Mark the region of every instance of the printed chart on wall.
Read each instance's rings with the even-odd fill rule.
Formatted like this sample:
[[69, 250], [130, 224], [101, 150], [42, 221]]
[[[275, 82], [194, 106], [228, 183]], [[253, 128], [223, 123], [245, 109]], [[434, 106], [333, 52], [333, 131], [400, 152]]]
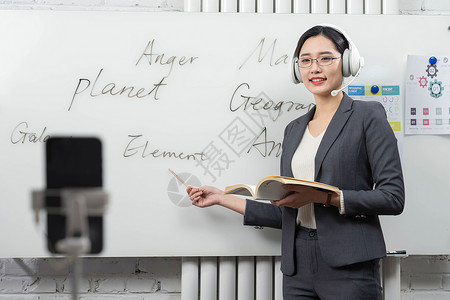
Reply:
[[406, 114], [405, 115], [406, 128], [405, 134], [450, 134], [450, 67], [449, 56], [433, 57], [435, 56], [423, 56], [409, 55], [407, 62], [405, 97]]
[[355, 100], [376, 101], [382, 104], [385, 109], [388, 120], [393, 130], [398, 142], [400, 154], [402, 153], [403, 145], [403, 128], [402, 124], [403, 108], [402, 102], [400, 96], [400, 89], [398, 85], [382, 86], [373, 85], [371, 86], [348, 86], [348, 95]]

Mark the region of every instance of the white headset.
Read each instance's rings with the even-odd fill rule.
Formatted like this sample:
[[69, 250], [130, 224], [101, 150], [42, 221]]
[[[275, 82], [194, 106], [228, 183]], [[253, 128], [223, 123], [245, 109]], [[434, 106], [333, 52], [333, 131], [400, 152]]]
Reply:
[[[355, 76], [347, 85], [342, 88], [338, 90], [333, 90], [331, 95], [336, 96], [338, 92], [346, 88], [358, 75], [361, 69], [364, 65], [364, 59], [359, 53], [358, 49], [343, 29], [335, 25], [329, 24], [318, 24], [318, 26], [329, 27], [334, 29], [342, 34], [347, 40], [349, 44], [349, 48], [345, 49], [342, 55], [342, 71], [344, 77]], [[292, 79], [295, 84], [302, 83], [301, 75], [300, 73], [298, 61], [299, 51], [300, 53], [299, 45], [297, 45], [292, 60], [292, 65], [291, 69], [292, 73]]]

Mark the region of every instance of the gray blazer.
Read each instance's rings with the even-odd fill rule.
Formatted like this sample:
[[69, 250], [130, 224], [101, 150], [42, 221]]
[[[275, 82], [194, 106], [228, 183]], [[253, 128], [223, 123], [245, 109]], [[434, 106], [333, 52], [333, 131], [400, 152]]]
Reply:
[[[321, 182], [339, 187], [343, 192], [345, 207], [345, 215], [341, 215], [336, 207], [325, 207], [321, 204], [314, 204], [318, 239], [323, 258], [330, 266], [337, 267], [384, 257], [387, 253], [378, 215], [396, 215], [402, 213], [404, 206], [404, 185], [401, 164], [397, 146], [397, 141], [387, 120], [384, 108], [377, 102], [355, 101], [345, 94], [324, 135], [315, 157], [315, 180]], [[281, 270], [286, 275], [293, 275], [295, 271], [294, 249], [296, 225], [297, 209], [286, 207], [280, 208], [270, 204], [247, 200], [244, 224], [264, 226], [282, 229], [282, 246]], [[304, 132], [315, 111], [315, 107], [309, 112], [290, 123], [285, 129], [281, 160], [281, 175], [292, 177], [291, 160], [302, 138]]]

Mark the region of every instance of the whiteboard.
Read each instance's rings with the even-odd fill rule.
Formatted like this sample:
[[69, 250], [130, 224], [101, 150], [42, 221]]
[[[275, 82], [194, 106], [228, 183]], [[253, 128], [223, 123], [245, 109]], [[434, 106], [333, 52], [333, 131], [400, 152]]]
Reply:
[[[210, 184], [221, 188], [236, 183], [256, 183], [261, 177], [279, 173], [279, 148], [286, 124], [309, 109], [314, 100], [302, 85], [290, 83], [290, 58], [300, 33], [318, 23], [333, 23], [345, 29], [367, 61], [364, 69], [353, 85], [400, 85], [403, 94], [407, 54], [449, 55], [450, 43], [447, 17], [429, 16], [366, 16], [230, 14], [19, 11], [0, 11], [0, 35], [2, 39], [0, 50], [0, 185], [1, 196], [0, 213], [0, 257], [48, 256], [45, 245], [45, 217], [36, 225], [31, 207], [31, 190], [45, 188], [44, 147], [46, 136], [98, 136], [103, 144], [104, 186], [111, 196], [105, 220], [105, 239], [104, 256], [173, 256], [280, 255], [280, 231], [267, 228], [260, 230], [242, 225], [242, 217], [219, 207], [200, 209], [190, 206], [182, 187], [167, 170], [171, 168], [191, 185]], [[445, 188], [450, 174], [450, 138], [446, 136], [406, 136], [403, 147], [403, 163], [406, 187], [406, 205], [404, 213], [397, 217], [381, 217], [388, 250], [406, 249], [410, 254], [450, 254], [450, 200]]]

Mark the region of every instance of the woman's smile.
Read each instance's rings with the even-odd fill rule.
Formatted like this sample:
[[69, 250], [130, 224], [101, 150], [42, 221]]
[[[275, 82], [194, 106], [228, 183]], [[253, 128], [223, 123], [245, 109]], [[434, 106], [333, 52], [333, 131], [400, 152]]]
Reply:
[[311, 77], [309, 81], [314, 85], [320, 85], [325, 83], [326, 82], [326, 78], [320, 77]]

